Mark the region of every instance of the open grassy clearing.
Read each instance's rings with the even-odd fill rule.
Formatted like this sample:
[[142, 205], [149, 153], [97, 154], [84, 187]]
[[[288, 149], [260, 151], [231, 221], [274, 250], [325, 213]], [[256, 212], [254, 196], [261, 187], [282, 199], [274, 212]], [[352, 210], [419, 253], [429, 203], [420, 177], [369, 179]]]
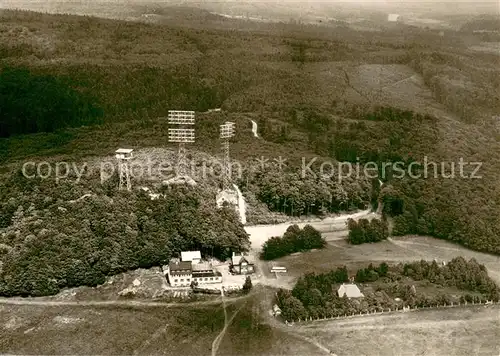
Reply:
[[[132, 308], [111, 306], [101, 307], [66, 306], [60, 307], [33, 305], [0, 305], [0, 351], [10, 354], [70, 355], [109, 355], [113, 354], [132, 355], [206, 355], [210, 354], [213, 342], [221, 332], [224, 326], [224, 313], [221, 304], [201, 307], [196, 306], [139, 308]], [[238, 311], [222, 336], [216, 355], [311, 355], [317, 348], [306, 343], [283, 330], [267, 325], [261, 315], [269, 309], [268, 305], [263, 311], [259, 295], [242, 301], [226, 303], [228, 321]]]
[[450, 113], [442, 104], [438, 103], [421, 75], [407, 65], [395, 64], [361, 64], [363, 65], [345, 67], [345, 76], [348, 78], [350, 87], [370, 102], [376, 102], [379, 104], [383, 104], [435, 115], [438, 117], [451, 115]]
[[448, 242], [428, 237], [414, 236], [394, 238], [389, 241], [384, 241], [374, 244], [350, 245], [345, 240], [330, 241], [325, 249], [307, 252], [289, 256], [276, 260], [277, 264], [287, 267], [289, 276], [298, 277], [307, 272], [324, 272], [334, 269], [339, 266], [346, 265], [350, 271], [354, 271], [372, 261], [377, 262], [385, 261], [390, 262], [401, 262], [425, 259], [429, 260], [448, 261], [457, 256], [462, 256], [467, 259], [474, 258], [480, 263], [486, 265], [489, 274], [496, 282], [500, 284], [500, 257], [472, 251]]
[[254, 304], [239, 311], [238, 315], [234, 319], [228, 329], [218, 351], [217, 355], [225, 355], [229, 356], [236, 355], [309, 355], [316, 353], [318, 349], [313, 345], [307, 343], [285, 330], [277, 329], [263, 322], [258, 313], [258, 307]]
[[457, 356], [482, 355], [498, 355], [500, 351], [500, 311], [498, 306], [482, 306], [480, 307], [422, 311], [385, 315], [361, 317], [340, 321], [316, 322], [292, 327], [297, 331], [312, 338], [322, 345], [332, 350], [340, 356], [360, 356], [367, 355], [402, 356], [427, 355], [431, 356], [453, 355]]
[[[192, 354], [208, 354], [212, 341], [224, 325], [224, 315], [220, 304], [206, 307], [159, 308], [85, 307], [4, 306], [0, 306], [0, 351], [12, 354], [70, 354], [74, 355], [121, 354], [125, 355], [140, 354], [160, 354], [169, 355]], [[228, 310], [234, 308], [230, 303]]]
[[[238, 311], [222, 336], [216, 355], [323, 355], [325, 348], [333, 350], [337, 355], [405, 355], [496, 355], [499, 351], [500, 316], [498, 306], [448, 309], [363, 317], [330, 322], [323, 322], [286, 326], [268, 316], [273, 290], [263, 290], [253, 297], [227, 304], [228, 320]], [[157, 307], [151, 308], [65, 306], [61, 307], [30, 305], [0, 305], [0, 349], [7, 354], [74, 355], [96, 354], [159, 355], [209, 355], [213, 343], [224, 327], [224, 314], [221, 304], [209, 306]]]

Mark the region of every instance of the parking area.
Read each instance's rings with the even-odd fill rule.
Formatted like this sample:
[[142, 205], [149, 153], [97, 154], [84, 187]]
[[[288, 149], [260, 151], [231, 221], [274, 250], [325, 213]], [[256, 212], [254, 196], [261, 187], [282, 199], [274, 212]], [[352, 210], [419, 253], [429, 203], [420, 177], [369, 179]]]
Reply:
[[[238, 289], [242, 287], [245, 281], [246, 275], [241, 275], [231, 274], [229, 270], [229, 263], [224, 263], [214, 267], [214, 268], [222, 274], [222, 281], [221, 286], [227, 289]], [[250, 275], [252, 279], [254, 283], [255, 275]]]

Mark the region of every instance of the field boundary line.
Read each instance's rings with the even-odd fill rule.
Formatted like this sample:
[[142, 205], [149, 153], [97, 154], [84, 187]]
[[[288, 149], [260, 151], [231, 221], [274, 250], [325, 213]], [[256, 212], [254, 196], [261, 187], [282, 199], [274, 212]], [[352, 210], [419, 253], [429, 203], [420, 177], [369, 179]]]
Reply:
[[496, 305], [496, 306], [500, 305], [500, 302], [487, 301], [484, 303], [472, 303], [461, 303], [445, 305], [434, 306], [428, 307], [419, 307], [404, 309], [392, 309], [392, 310], [388, 307], [389, 311], [384, 311], [360, 313], [353, 313], [349, 315], [345, 314], [344, 316], [317, 318], [316, 319], [310, 318], [289, 321], [285, 320], [286, 325], [292, 326], [296, 323], [300, 324], [327, 321], [340, 320], [344, 320], [357, 318], [361, 318], [366, 316], [370, 316], [396, 314], [404, 313], [409, 312], [414, 312], [424, 310], [435, 310], [453, 308], [467, 308], [479, 306]]

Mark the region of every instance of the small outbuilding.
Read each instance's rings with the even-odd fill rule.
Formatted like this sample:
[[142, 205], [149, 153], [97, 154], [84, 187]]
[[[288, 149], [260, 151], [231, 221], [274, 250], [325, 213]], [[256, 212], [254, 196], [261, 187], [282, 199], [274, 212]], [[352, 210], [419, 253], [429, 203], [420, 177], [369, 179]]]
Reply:
[[388, 17], [388, 21], [391, 22], [396, 22], [400, 20], [400, 15], [398, 14], [389, 14]]
[[230, 267], [232, 272], [238, 274], [251, 274], [255, 272], [255, 265], [253, 259], [248, 255], [244, 255], [240, 253], [237, 253], [233, 252], [231, 260], [231, 265]]
[[216, 203], [218, 208], [220, 208], [226, 203], [236, 208], [238, 205], [238, 197], [237, 192], [236, 192], [232, 190], [227, 190], [227, 189], [219, 192], [216, 197]]
[[277, 316], [281, 315], [281, 310], [277, 304], [274, 304], [273, 307], [273, 316]]
[[360, 290], [356, 284], [343, 284], [339, 287], [338, 292], [338, 296], [341, 297], [346, 296], [349, 298], [359, 298], [364, 297]]
[[133, 157], [132, 155], [133, 149], [127, 149], [121, 148], [117, 150], [116, 149], [115, 154], [116, 158], [122, 160], [128, 160], [132, 158]]
[[184, 251], [182, 252], [181, 253], [181, 259], [183, 262], [187, 262], [198, 263], [201, 261], [201, 252], [199, 251]]

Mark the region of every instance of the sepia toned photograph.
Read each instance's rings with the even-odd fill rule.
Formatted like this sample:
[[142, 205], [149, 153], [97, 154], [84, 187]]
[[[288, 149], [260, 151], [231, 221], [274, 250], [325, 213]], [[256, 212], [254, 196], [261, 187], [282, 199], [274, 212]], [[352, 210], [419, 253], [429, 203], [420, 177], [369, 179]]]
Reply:
[[493, 0], [0, 0], [0, 356], [500, 356], [500, 1]]

